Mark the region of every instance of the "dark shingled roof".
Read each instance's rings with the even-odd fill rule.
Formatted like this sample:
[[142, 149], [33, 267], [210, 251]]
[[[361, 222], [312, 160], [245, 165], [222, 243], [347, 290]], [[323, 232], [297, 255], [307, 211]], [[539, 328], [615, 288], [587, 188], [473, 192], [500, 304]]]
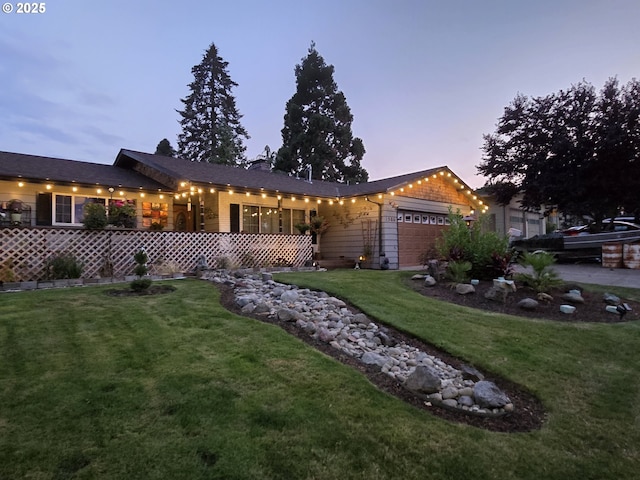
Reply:
[[0, 178], [7, 180], [42, 181], [49, 181], [53, 183], [87, 185], [100, 185], [106, 187], [111, 186], [125, 188], [149, 190], [168, 190], [167, 186], [161, 184], [136, 172], [113, 165], [106, 165], [79, 161], [6, 152], [0, 152]]
[[426, 170], [370, 182], [350, 185], [316, 180], [310, 183], [303, 179], [279, 173], [256, 170], [249, 170], [238, 167], [200, 162], [192, 162], [187, 160], [122, 149], [116, 158], [115, 165], [132, 168], [135, 163], [139, 163], [171, 177], [175, 180], [176, 184], [181, 181], [189, 181], [193, 183], [208, 184], [253, 190], [263, 189], [273, 191], [301, 195], [335, 198], [382, 193], [402, 187], [412, 182], [432, 175], [437, 172], [444, 170], [450, 172], [446, 166]]
[[265, 190], [297, 195], [330, 198], [370, 195], [392, 191], [441, 171], [453, 172], [444, 166], [374, 181], [352, 185], [314, 180], [310, 183], [303, 179], [284, 174], [259, 170], [249, 170], [239, 167], [197, 162], [123, 149], [118, 154], [113, 165], [108, 165], [15, 153], [0, 152], [0, 179], [34, 181], [86, 185], [116, 186], [123, 188], [170, 191], [176, 191], [180, 182], [187, 181], [197, 185], [208, 185], [254, 191]]

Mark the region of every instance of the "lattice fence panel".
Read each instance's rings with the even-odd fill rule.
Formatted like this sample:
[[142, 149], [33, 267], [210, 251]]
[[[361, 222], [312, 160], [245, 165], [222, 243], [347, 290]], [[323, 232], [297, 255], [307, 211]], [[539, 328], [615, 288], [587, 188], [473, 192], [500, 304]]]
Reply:
[[78, 229], [44, 228], [2, 228], [0, 232], [0, 269], [10, 263], [18, 281], [43, 280], [45, 261], [54, 253], [70, 252], [85, 263], [83, 277], [90, 278], [105, 275], [105, 266], [110, 266], [113, 276], [120, 277], [132, 274], [135, 265], [133, 256], [138, 249], [144, 248], [151, 263], [171, 262], [183, 272], [190, 272], [194, 270], [202, 257], [211, 268], [222, 266], [267, 267], [277, 265], [303, 266], [312, 257], [311, 236], [291, 235], [190, 232], [159, 232], [128, 230], [115, 230], [93, 231]]

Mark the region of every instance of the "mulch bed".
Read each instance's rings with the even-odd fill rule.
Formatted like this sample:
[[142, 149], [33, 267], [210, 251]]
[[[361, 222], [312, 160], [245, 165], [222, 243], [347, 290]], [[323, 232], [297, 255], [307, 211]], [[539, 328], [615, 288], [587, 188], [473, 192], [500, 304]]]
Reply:
[[[503, 432], [524, 432], [540, 429], [545, 419], [545, 409], [539, 399], [522, 387], [506, 379], [484, 372], [486, 379], [494, 382], [509, 396], [516, 408], [514, 412], [498, 417], [481, 417], [429, 405], [422, 399], [405, 388], [396, 380], [381, 372], [379, 368], [361, 363], [358, 359], [348, 356], [327, 344], [311, 337], [291, 323], [281, 321], [261, 315], [243, 314], [236, 303], [233, 289], [227, 285], [217, 284], [221, 294], [221, 302], [223, 306], [234, 313], [276, 325], [327, 355], [355, 369], [364, 375], [377, 387], [415, 407], [452, 422], [461, 423], [492, 431]], [[391, 336], [440, 359], [457, 368], [465, 362], [433, 346], [395, 329], [389, 325], [385, 325]], [[358, 312], [354, 307], [348, 306], [352, 311]]]
[[519, 301], [525, 298], [536, 298], [536, 294], [532, 289], [519, 286], [516, 291], [509, 294], [505, 304], [484, 298], [484, 293], [492, 287], [492, 281], [481, 281], [475, 288], [477, 292], [466, 295], [460, 295], [447, 283], [441, 282], [432, 287], [426, 287], [422, 280], [411, 280], [410, 286], [425, 296], [444, 301], [482, 310], [524, 317], [565, 322], [583, 322], [606, 323], [626, 322], [640, 319], [640, 303], [621, 299], [633, 309], [621, 318], [618, 314], [606, 312], [602, 293], [598, 292], [581, 291], [585, 304], [576, 304], [576, 311], [571, 314], [561, 313], [560, 305], [569, 303], [561, 299], [562, 294], [572, 289], [583, 290], [577, 285], [567, 284], [550, 292], [554, 299], [550, 303], [540, 302], [536, 311], [526, 311], [517, 306]]

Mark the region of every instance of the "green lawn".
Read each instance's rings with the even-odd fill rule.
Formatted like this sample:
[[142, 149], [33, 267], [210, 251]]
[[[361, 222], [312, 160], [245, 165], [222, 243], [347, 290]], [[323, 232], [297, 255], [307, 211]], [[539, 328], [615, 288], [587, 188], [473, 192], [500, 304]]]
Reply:
[[281, 274], [276, 279], [328, 291], [352, 302], [377, 319], [398, 326], [479, 366], [517, 381], [539, 395], [550, 415], [541, 430], [522, 434], [495, 433], [448, 422], [411, 407], [377, 389], [355, 371], [318, 352], [274, 326], [231, 314], [220, 307], [218, 292], [211, 284], [197, 280], [176, 281], [177, 292], [155, 297], [115, 298], [105, 295], [106, 286], [0, 294], [0, 479], [120, 478], [217, 479], [626, 479], [637, 478], [640, 462], [640, 324], [566, 324], [528, 320], [471, 310], [426, 299], [405, 286], [407, 272], [345, 271]]

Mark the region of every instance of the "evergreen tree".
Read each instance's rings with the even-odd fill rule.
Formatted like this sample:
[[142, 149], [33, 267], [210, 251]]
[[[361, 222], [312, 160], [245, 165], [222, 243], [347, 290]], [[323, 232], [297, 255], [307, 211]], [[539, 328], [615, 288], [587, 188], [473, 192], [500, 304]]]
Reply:
[[235, 99], [231, 91], [237, 84], [231, 80], [227, 69], [228, 63], [219, 56], [216, 46], [212, 43], [206, 52], [201, 63], [191, 68], [195, 79], [189, 84], [190, 94], [182, 100], [185, 109], [177, 112], [181, 115], [182, 132], [178, 137], [178, 148], [181, 156], [192, 161], [218, 163], [233, 165], [245, 164], [245, 149], [242, 139], [248, 139], [249, 135], [240, 122], [242, 115], [237, 111]]
[[294, 174], [304, 174], [310, 165], [312, 169], [312, 178], [340, 182], [363, 182], [368, 180], [368, 173], [360, 165], [366, 150], [361, 139], [353, 137], [351, 126], [353, 118], [343, 93], [339, 91], [333, 78], [334, 66], [326, 64], [323, 58], [315, 49], [315, 43], [312, 42], [307, 55], [295, 68], [296, 82], [296, 92], [287, 103], [282, 132], [283, 145], [278, 151], [274, 169]]
[[161, 155], [171, 157], [176, 157], [176, 152], [168, 139], [164, 138], [158, 144], [156, 148], [155, 155]]

